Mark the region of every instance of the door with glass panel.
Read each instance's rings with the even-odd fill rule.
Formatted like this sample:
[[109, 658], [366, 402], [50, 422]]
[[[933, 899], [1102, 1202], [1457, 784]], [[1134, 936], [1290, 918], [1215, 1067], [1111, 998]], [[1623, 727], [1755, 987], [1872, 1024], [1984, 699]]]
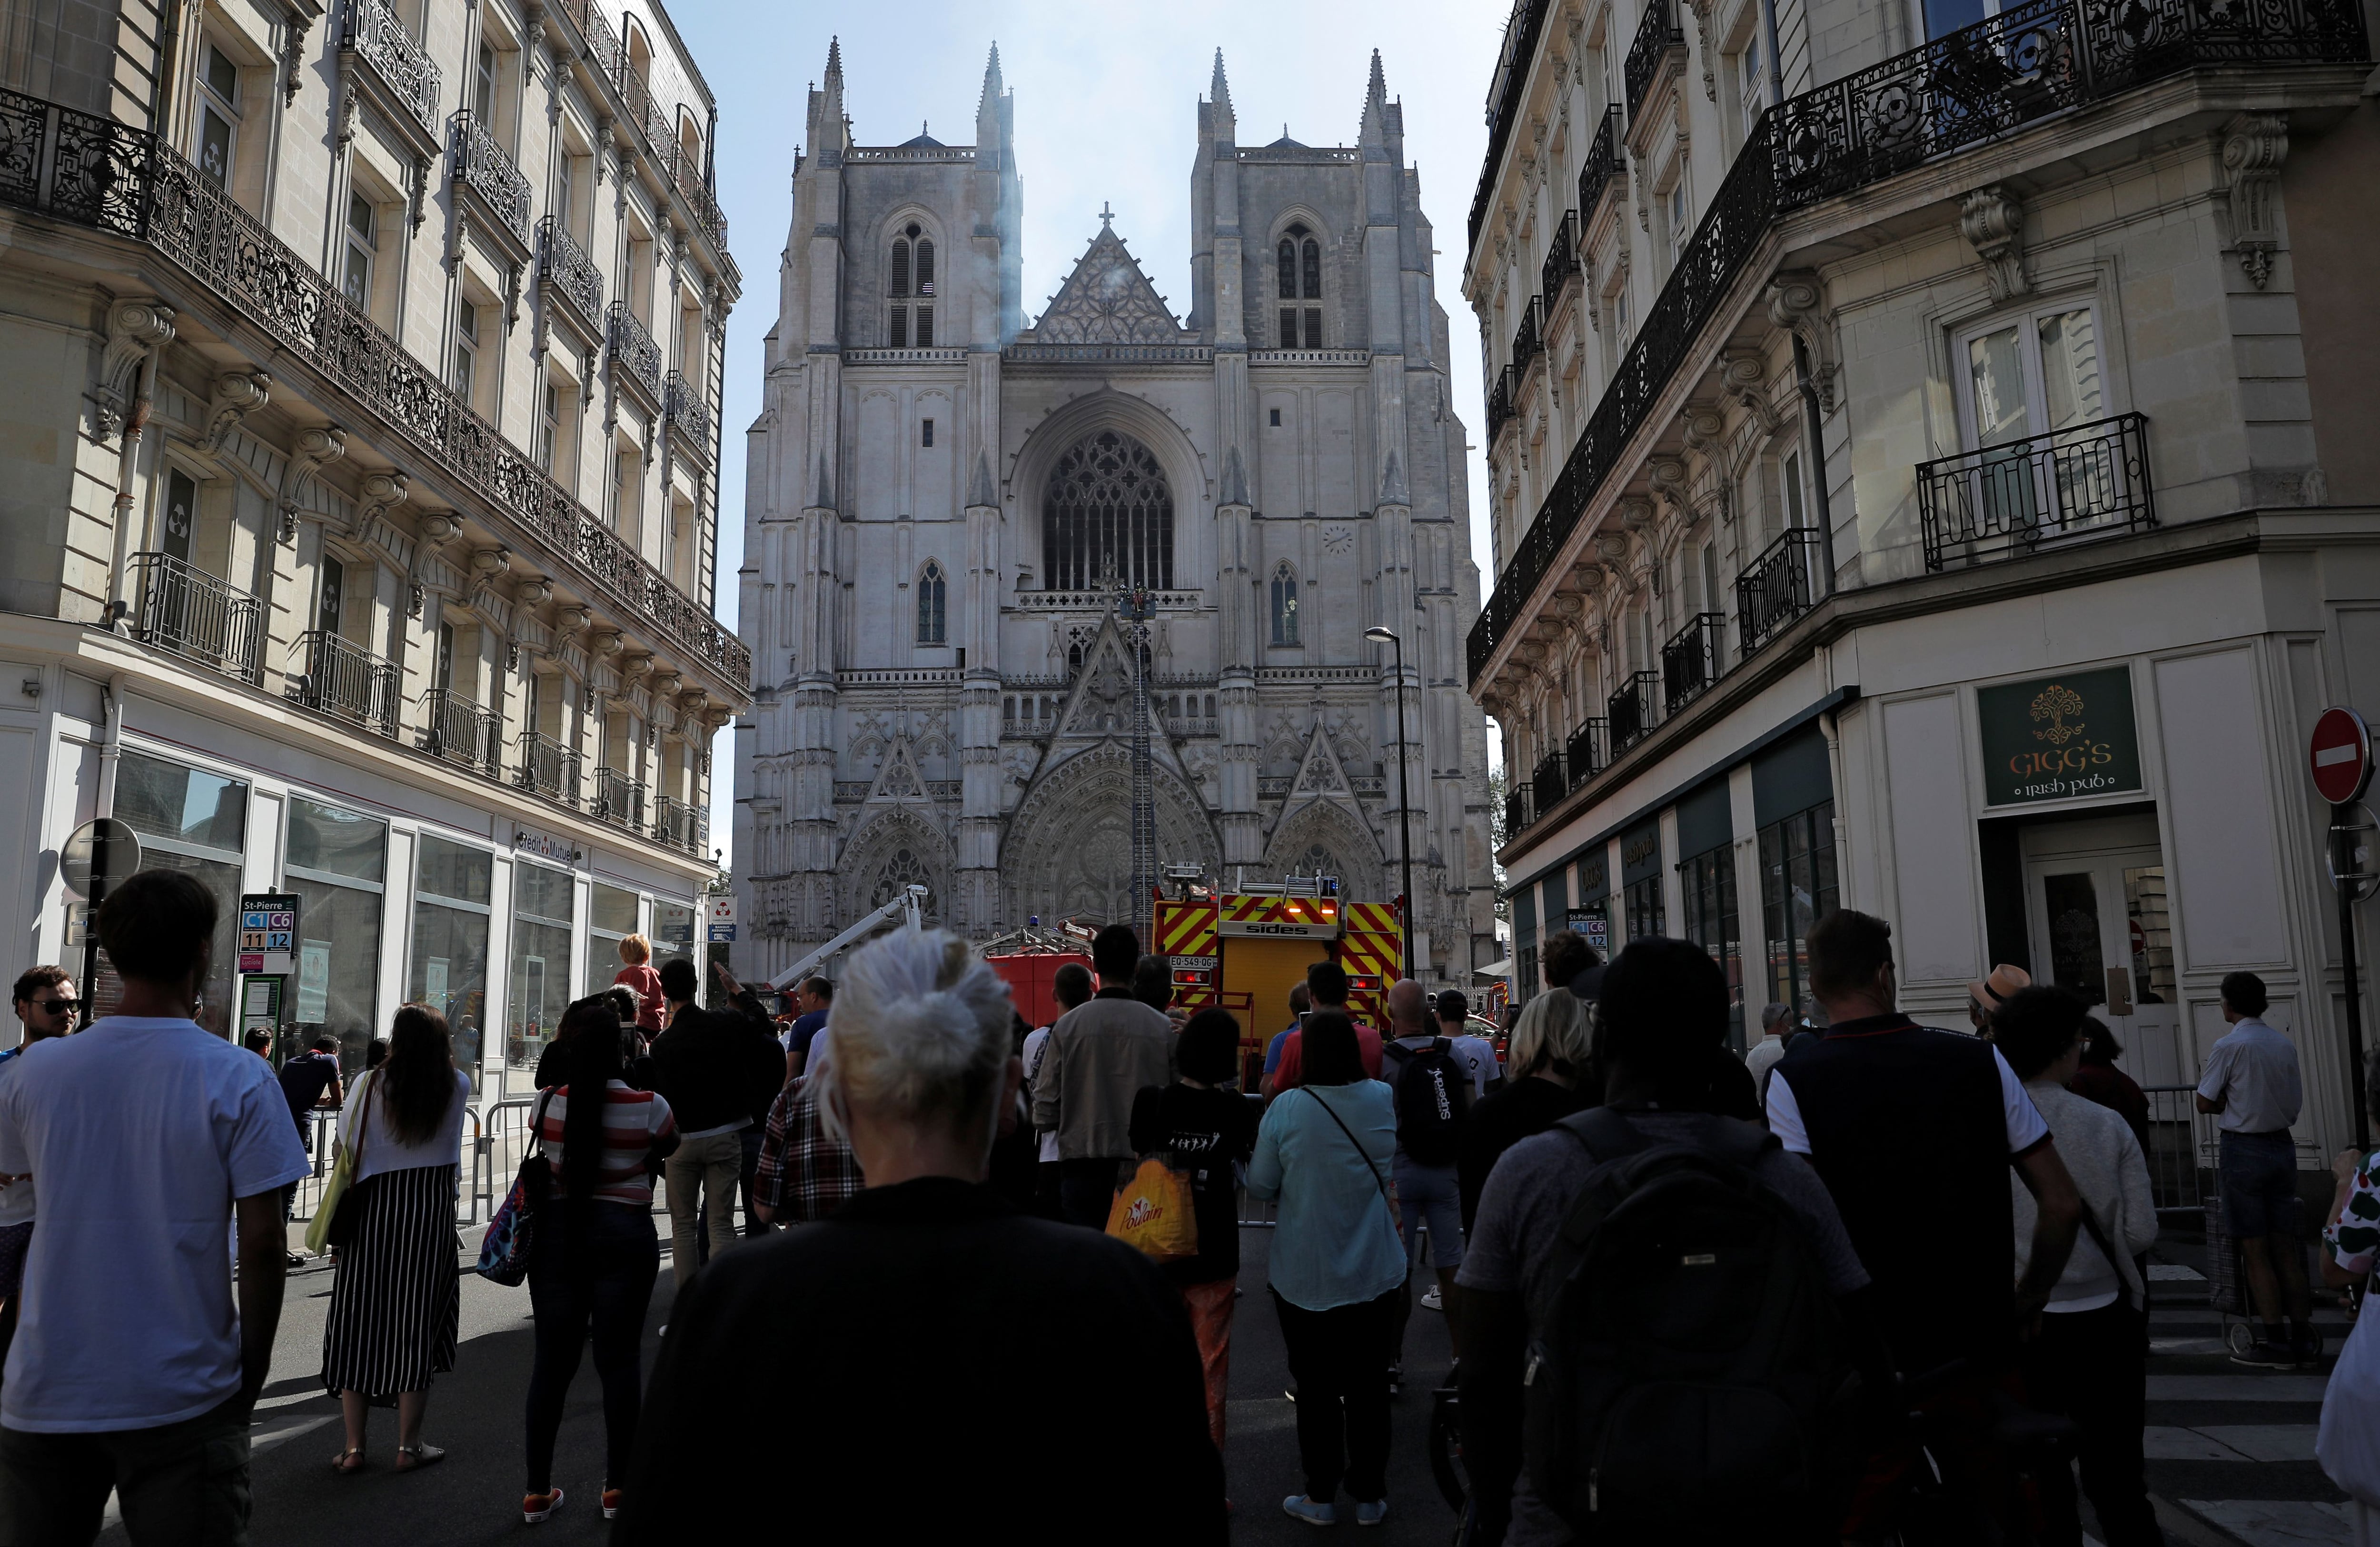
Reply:
[[2125, 518], [2128, 509], [2122, 437], [2100, 422], [2108, 415], [2099, 334], [2094, 307], [2070, 305], [2044, 309], [1989, 324], [1964, 336], [1959, 374], [1964, 437], [1972, 453], [1960, 492], [1973, 536], [2016, 535], [2036, 542]]
[[2118, 1062], [2143, 1087], [2192, 1083], [2194, 1072], [2183, 1056], [2165, 868], [2154, 816], [2037, 826], [2024, 833], [2027, 915], [2034, 983], [2054, 983], [2080, 994], [2125, 1047]]

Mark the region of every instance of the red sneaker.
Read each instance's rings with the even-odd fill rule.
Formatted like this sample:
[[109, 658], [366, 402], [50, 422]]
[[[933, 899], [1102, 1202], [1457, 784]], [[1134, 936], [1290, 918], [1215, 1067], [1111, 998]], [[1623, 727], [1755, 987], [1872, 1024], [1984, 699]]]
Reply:
[[601, 1500], [603, 1515], [606, 1520], [615, 1518], [622, 1503], [623, 1490], [616, 1487], [606, 1486], [601, 1492]]
[[558, 1486], [544, 1493], [532, 1492], [525, 1494], [522, 1507], [525, 1523], [533, 1525], [542, 1523], [549, 1519], [564, 1502], [564, 1491]]

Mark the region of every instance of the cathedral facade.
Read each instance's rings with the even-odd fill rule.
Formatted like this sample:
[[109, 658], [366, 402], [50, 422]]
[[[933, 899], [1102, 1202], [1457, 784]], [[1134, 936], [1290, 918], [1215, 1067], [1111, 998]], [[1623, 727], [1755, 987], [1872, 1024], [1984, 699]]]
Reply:
[[[1158, 858], [1224, 883], [1330, 873], [1353, 899], [1388, 900], [1403, 891], [1402, 831], [1410, 828], [1416, 954], [1427, 977], [1463, 984], [1496, 954], [1483, 714], [1463, 691], [1462, 647], [1479, 603], [1465, 503], [1464, 432], [1450, 396], [1448, 321], [1433, 297], [1432, 238], [1376, 54], [1354, 146], [1240, 145], [1220, 53], [1191, 169], [1193, 296], [1179, 319], [1106, 219], [1038, 316], [1026, 316], [1013, 106], [993, 51], [976, 116], [976, 144], [860, 145], [852, 135], [839, 51], [809, 99], [760, 416], [750, 431], [742, 620], [755, 656], [756, 705], [737, 737], [737, 897], [755, 964], [775, 973], [913, 881], [928, 885], [930, 916], [978, 941], [1028, 923], [1131, 918], [1135, 654], [1147, 678]], [[1119, 623], [1118, 593], [1144, 597], [1145, 620]]]

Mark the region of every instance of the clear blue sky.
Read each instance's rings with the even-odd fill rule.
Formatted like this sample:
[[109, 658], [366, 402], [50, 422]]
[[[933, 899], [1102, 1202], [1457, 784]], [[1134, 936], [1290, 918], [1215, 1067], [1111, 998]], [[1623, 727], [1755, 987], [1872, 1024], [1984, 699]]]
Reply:
[[[779, 263], [788, 225], [793, 153], [805, 133], [807, 90], [821, 75], [831, 35], [841, 35], [847, 110], [861, 144], [898, 144], [927, 126], [946, 143], [969, 144], [987, 54], [996, 41], [1014, 103], [1018, 164], [1024, 185], [1024, 301], [1035, 315], [1099, 227], [1101, 203], [1112, 201], [1116, 227], [1180, 316], [1189, 300], [1190, 186], [1197, 101], [1208, 91], [1215, 48], [1223, 49], [1242, 144], [1264, 144], [1284, 131], [1308, 145], [1354, 143], [1373, 48], [1380, 50], [1390, 96], [1402, 102], [1407, 161], [1418, 167], [1424, 208], [1435, 226], [1437, 297], [1450, 315], [1455, 398], [1475, 444], [1484, 425], [1475, 319], [1459, 296], [1468, 206], [1485, 150], [1484, 100], [1509, 8], [1496, 0], [1382, 0], [1370, 4], [1216, 0], [1203, 6], [1008, 0], [823, 7], [750, 0], [673, 0], [671, 16], [719, 100], [718, 181], [746, 293], [729, 320], [721, 559], [722, 611], [732, 618], [742, 552], [745, 430], [759, 414], [761, 339], [773, 323]], [[732, 732], [722, 732], [715, 750], [713, 845], [727, 848], [732, 832]], [[1475, 557], [1488, 568], [1485, 458], [1470, 457]]]

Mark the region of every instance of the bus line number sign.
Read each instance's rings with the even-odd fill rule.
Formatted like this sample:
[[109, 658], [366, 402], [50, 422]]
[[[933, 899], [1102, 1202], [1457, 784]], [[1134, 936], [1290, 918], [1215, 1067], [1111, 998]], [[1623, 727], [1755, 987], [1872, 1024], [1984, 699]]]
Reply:
[[288, 976], [296, 974], [298, 920], [300, 898], [293, 894], [243, 894], [241, 905], [238, 971], [248, 975]]

